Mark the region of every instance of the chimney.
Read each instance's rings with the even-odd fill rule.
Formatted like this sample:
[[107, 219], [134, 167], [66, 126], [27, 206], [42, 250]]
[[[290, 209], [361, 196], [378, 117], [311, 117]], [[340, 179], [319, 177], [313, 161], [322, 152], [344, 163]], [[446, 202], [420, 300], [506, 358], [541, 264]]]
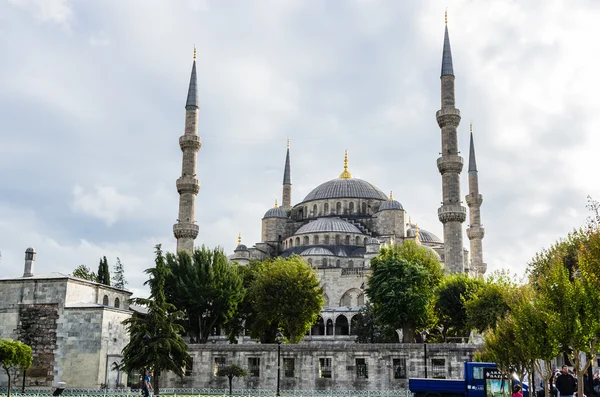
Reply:
[[25, 254], [25, 265], [23, 277], [32, 277], [33, 275], [33, 269], [35, 260], [36, 252], [34, 248], [31, 247], [26, 249]]

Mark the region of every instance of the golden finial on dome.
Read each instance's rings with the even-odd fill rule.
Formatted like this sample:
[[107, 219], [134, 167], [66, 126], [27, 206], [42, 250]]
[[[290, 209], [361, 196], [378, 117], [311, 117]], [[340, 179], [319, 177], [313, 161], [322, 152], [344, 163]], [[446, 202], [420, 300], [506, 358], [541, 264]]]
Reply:
[[447, 8], [445, 11], [445, 16], [444, 21], [445, 19], [445, 25], [447, 25], [448, 21], [447, 12]]
[[276, 198], [275, 201], [274, 208], [278, 208], [278, 202]]
[[412, 224], [410, 215], [409, 217], [409, 218], [408, 222], [410, 226]]
[[418, 246], [419, 245], [421, 244], [419, 236], [419, 228], [417, 223], [415, 226], [415, 242]]
[[194, 52], [193, 59], [195, 62], [196, 58], [196, 48], [194, 44]]
[[470, 132], [472, 135], [473, 131], [473, 124], [471, 121], [470, 126]]
[[237, 238], [238, 244], [238, 246], [241, 245], [241, 231], [238, 235], [238, 240]]
[[344, 159], [344, 171], [340, 174], [340, 178], [347, 179], [352, 178], [352, 177], [348, 170], [348, 153], [346, 149]]
[[290, 140], [288, 136], [287, 141], [287, 149], [291, 148], [290, 147]]
[[393, 200], [393, 196], [392, 191], [390, 191], [389, 200]]

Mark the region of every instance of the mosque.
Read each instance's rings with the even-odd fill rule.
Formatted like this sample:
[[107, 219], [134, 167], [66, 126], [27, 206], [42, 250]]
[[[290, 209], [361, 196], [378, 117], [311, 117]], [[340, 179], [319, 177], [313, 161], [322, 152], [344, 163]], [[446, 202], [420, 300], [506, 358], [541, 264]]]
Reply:
[[[344, 167], [339, 177], [320, 184], [298, 203], [292, 206], [292, 185], [289, 140], [284, 166], [281, 204], [267, 210], [262, 219], [261, 241], [249, 247], [241, 243], [241, 236], [230, 260], [243, 265], [248, 264], [250, 260], [299, 255], [316, 269], [325, 292], [325, 303], [319, 323], [313, 329], [310, 336], [351, 334], [352, 318], [364, 304], [365, 277], [369, 274], [370, 262], [384, 245], [412, 240], [428, 249], [438, 257], [448, 273], [467, 273], [480, 278], [487, 269], [482, 257], [482, 241], [484, 234], [480, 217], [480, 207], [483, 200], [478, 188], [478, 174], [471, 126], [468, 172], [468, 193], [464, 199], [469, 208], [469, 226], [466, 233], [470, 241], [470, 255], [463, 245], [463, 224], [468, 214], [461, 198], [460, 178], [463, 163], [458, 144], [457, 128], [461, 119], [460, 112], [455, 105], [454, 72], [448, 28], [446, 23], [442, 55], [441, 76], [441, 108], [435, 114], [441, 133], [441, 156], [436, 160], [442, 181], [442, 205], [437, 210], [439, 220], [443, 225], [443, 239], [419, 227], [411, 221], [401, 203], [369, 182], [352, 177], [349, 169], [347, 151], [344, 160]], [[198, 95], [195, 56], [194, 57], [186, 105], [185, 134], [178, 139], [183, 153], [182, 174], [177, 181], [177, 189], [180, 195], [179, 218], [173, 229], [177, 242], [177, 250], [191, 251], [199, 229], [195, 222], [195, 200], [199, 190], [199, 182], [196, 176], [196, 157], [202, 143], [198, 134]]]

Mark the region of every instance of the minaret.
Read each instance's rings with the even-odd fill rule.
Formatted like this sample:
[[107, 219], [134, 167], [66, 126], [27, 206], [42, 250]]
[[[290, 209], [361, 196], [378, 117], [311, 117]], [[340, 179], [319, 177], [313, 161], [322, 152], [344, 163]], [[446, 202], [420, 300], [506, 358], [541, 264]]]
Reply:
[[483, 201], [482, 195], [479, 194], [478, 181], [478, 175], [473, 138], [472, 123], [470, 126], [470, 147], [468, 173], [468, 177], [469, 193], [466, 197], [466, 201], [469, 208], [469, 220], [470, 224], [466, 231], [468, 237], [470, 241], [470, 247], [471, 261], [470, 265], [472, 273], [478, 277], [482, 277], [487, 269], [487, 265], [483, 263], [482, 252], [482, 242], [485, 232], [481, 225], [480, 207]]
[[282, 208], [287, 211], [291, 209], [291, 186], [292, 186], [291, 182], [290, 159], [290, 142], [288, 137], [287, 144], [287, 150], [284, 171], [283, 183]]
[[198, 115], [199, 111], [196, 70], [196, 50], [194, 47], [194, 58], [185, 109], [186, 109], [186, 115], [184, 135], [179, 138], [179, 144], [183, 153], [182, 166], [182, 173], [181, 177], [177, 179], [176, 186], [180, 195], [179, 206], [179, 215], [176, 223], [173, 227], [173, 231], [177, 241], [177, 251], [185, 251], [191, 254], [194, 246], [194, 241], [198, 234], [199, 228], [195, 220], [195, 202], [200, 187], [200, 183], [196, 176], [196, 172], [197, 154], [202, 144], [200, 137], [198, 135]]
[[443, 198], [442, 205], [438, 210], [438, 217], [444, 228], [444, 259], [446, 271], [450, 273], [464, 272], [462, 223], [466, 220], [466, 209], [461, 205], [460, 184], [460, 176], [463, 166], [463, 159], [459, 156], [457, 128], [460, 122], [460, 112], [455, 106], [454, 76], [450, 44], [447, 25], [447, 13], [445, 19], [445, 32], [443, 48], [443, 55], [441, 73], [441, 108], [436, 114], [436, 118], [441, 131], [441, 157], [437, 159], [437, 165], [442, 177], [442, 190]]

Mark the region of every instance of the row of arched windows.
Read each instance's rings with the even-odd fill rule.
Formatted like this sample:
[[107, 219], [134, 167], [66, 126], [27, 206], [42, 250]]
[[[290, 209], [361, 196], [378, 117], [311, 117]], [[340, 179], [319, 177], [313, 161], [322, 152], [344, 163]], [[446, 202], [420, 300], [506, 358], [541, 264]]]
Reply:
[[[313, 261], [313, 259], [309, 257], [308, 262], [312, 267], [313, 263], [314, 265], [318, 265], [320, 264], [324, 267], [330, 266], [341, 267], [342, 264], [340, 259], [335, 259], [322, 258], [320, 261], [318, 260]], [[354, 268], [355, 264], [353, 260], [349, 260], [347, 263], [347, 268]], [[361, 263], [358, 263], [359, 267], [363, 266], [363, 262], [359, 262]]]
[[333, 206], [326, 202], [321, 205], [314, 203], [311, 208], [307, 205], [303, 207], [299, 211], [301, 219], [315, 217], [319, 216], [336, 215], [366, 214], [369, 207], [366, 202], [358, 203], [360, 202], [349, 202], [345, 207], [343, 203], [338, 201]]
[[[104, 295], [102, 304], [105, 306], [109, 306], [109, 299], [108, 295]], [[114, 307], [116, 308], [120, 308], [120, 300], [117, 296], [114, 301]]]
[[[357, 236], [353, 237], [349, 235], [344, 236], [336, 235], [332, 238], [328, 235], [323, 236], [315, 235], [312, 238], [312, 245], [320, 245], [318, 244], [328, 245], [332, 244], [339, 245], [349, 245], [366, 246], [368, 238], [361, 236]], [[304, 245], [305, 246], [311, 245], [311, 240], [310, 236], [306, 236], [302, 237], [292, 237], [288, 239], [283, 242], [284, 249], [291, 248], [291, 247]]]
[[353, 329], [355, 326], [357, 320], [356, 315], [351, 318], [350, 323], [344, 314], [338, 316], [335, 320], [335, 325], [332, 319], [328, 319], [326, 323], [320, 315], [316, 323], [312, 326], [310, 331], [310, 335], [316, 336], [321, 335], [354, 335]]

